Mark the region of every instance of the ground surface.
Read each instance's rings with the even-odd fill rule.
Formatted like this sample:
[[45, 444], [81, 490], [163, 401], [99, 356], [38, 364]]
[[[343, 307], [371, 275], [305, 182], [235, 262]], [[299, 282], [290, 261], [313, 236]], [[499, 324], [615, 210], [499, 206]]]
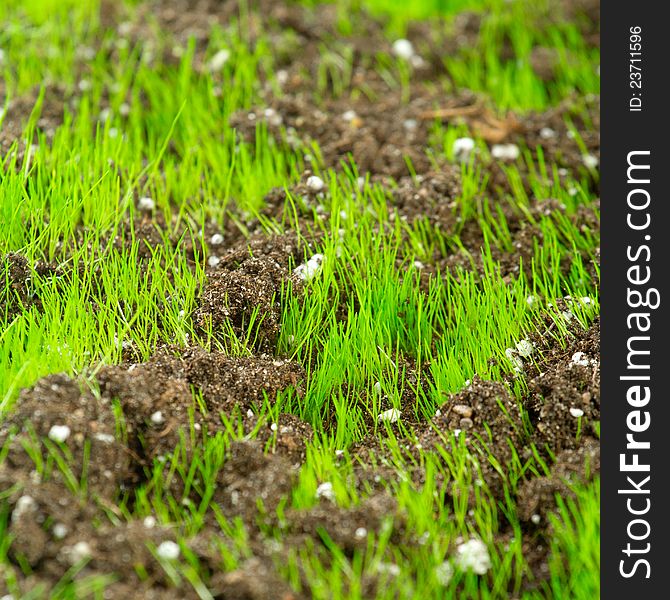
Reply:
[[0, 5], [0, 597], [7, 598], [524, 598], [595, 598], [599, 592], [599, 3], [586, 0], [553, 3], [493, 0], [401, 2], [365, 0], [323, 4], [260, 0], [24, 0]]

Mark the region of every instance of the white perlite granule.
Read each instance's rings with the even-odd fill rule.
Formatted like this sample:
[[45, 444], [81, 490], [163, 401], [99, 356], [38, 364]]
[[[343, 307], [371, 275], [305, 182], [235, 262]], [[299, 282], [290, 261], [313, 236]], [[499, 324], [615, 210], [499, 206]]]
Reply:
[[435, 567], [435, 575], [437, 580], [439, 584], [443, 586], [447, 586], [452, 579], [454, 570], [452, 565], [447, 560]]
[[220, 71], [230, 58], [231, 54], [229, 50], [225, 49], [220, 49], [217, 53], [213, 55], [208, 64], [208, 69], [212, 72]]
[[303, 280], [307, 281], [313, 278], [320, 269], [324, 258], [322, 254], [314, 254], [307, 262], [296, 267], [293, 272]]
[[53, 527], [52, 532], [55, 539], [60, 540], [65, 538], [69, 532], [68, 528], [65, 524], [61, 523], [56, 523]]
[[576, 365], [585, 366], [589, 366], [589, 361], [584, 352], [577, 352], [572, 355], [571, 362]]
[[27, 495], [23, 495], [17, 500], [13, 510], [11, 518], [12, 522], [16, 522], [20, 520], [23, 515], [32, 512], [36, 511], [37, 505], [35, 501], [32, 497]]
[[516, 344], [516, 348], [519, 355], [523, 358], [527, 358], [532, 354], [534, 349], [532, 343], [528, 339], [524, 339]]
[[480, 540], [474, 538], [459, 545], [457, 549], [456, 561], [459, 567], [464, 571], [471, 571], [479, 575], [484, 575], [491, 567], [491, 560], [486, 545]]
[[520, 153], [519, 147], [515, 144], [494, 144], [491, 149], [491, 153], [492, 157], [501, 160], [506, 160], [510, 161], [515, 160], [519, 157]]
[[49, 439], [56, 442], [62, 443], [66, 441], [70, 435], [71, 431], [68, 425], [53, 425], [50, 429], [48, 435]]
[[79, 541], [70, 548], [68, 552], [69, 554], [70, 563], [74, 565], [81, 561], [91, 557], [92, 551], [90, 545], [85, 541]]
[[158, 556], [163, 559], [168, 560], [176, 560], [180, 554], [180, 550], [179, 545], [172, 541], [168, 540], [163, 542], [158, 546], [157, 551]]
[[316, 498], [324, 498], [331, 501], [335, 501], [335, 495], [332, 484], [331, 482], [323, 482], [317, 487], [316, 494]]
[[471, 154], [475, 148], [475, 141], [471, 138], [465, 137], [455, 139], [453, 146], [453, 151], [456, 159], [464, 162], [468, 160]]
[[378, 415], [378, 421], [383, 422], [396, 423], [400, 418], [401, 414], [400, 410], [394, 408], [385, 411]]
[[322, 191], [325, 185], [323, 180], [317, 176], [313, 175], [308, 177], [306, 181], [306, 185], [310, 191], [314, 192], [318, 192]]
[[153, 211], [155, 207], [155, 203], [153, 199], [149, 197], [143, 197], [138, 200], [138, 206], [140, 210], [147, 212]]
[[412, 44], [409, 40], [405, 39], [398, 39], [393, 43], [392, 47], [392, 51], [394, 55], [398, 57], [406, 60], [410, 60], [415, 54], [415, 52]]

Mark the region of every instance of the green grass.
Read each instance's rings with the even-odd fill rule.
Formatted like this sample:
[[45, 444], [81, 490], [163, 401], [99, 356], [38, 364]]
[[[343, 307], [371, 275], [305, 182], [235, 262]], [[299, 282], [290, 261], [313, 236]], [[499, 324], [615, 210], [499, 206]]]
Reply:
[[[300, 226], [323, 235], [317, 249], [325, 256], [323, 267], [302, 295], [284, 287], [278, 354], [300, 362], [308, 373], [303, 397], [287, 392], [260, 406], [261, 424], [283, 412], [295, 413], [313, 425], [316, 434], [284, 509], [310, 509], [319, 483], [331, 481], [338, 506], [358, 506], [372, 491], [357, 492], [347, 483], [355, 465], [347, 448], [371, 433], [388, 449], [396, 476], [380, 483], [395, 496], [407, 533], [399, 542], [391, 539], [392, 525], [370, 534], [368, 551], [348, 557], [333, 543], [305, 546], [276, 568], [295, 587], [306, 572], [314, 598], [359, 598], [366, 575], [376, 575], [393, 561], [400, 573], [386, 576], [378, 588], [378, 598], [503, 598], [513, 591], [518, 597], [529, 574], [514, 499], [496, 503], [487, 487], [477, 485], [477, 461], [496, 460], [485, 446], [477, 457], [461, 440], [450, 439], [450, 451], [419, 453], [425, 484], [411, 482], [412, 463], [399, 446], [406, 443], [378, 423], [382, 397], [403, 410], [403, 415], [423, 420], [475, 375], [502, 381], [514, 368], [504, 351], [539, 328], [558, 297], [590, 297], [594, 303], [572, 309], [585, 327], [597, 315], [599, 282], [589, 276], [585, 263], [599, 245], [598, 232], [580, 230], [568, 217], [595, 202], [585, 171], [566, 184], [560, 182], [554, 166], [527, 152], [506, 173], [512, 192], [491, 197], [485, 170], [472, 164], [462, 164], [463, 193], [454, 209], [462, 224], [474, 220], [485, 234], [482, 278], [469, 271], [437, 274], [423, 289], [415, 263], [462, 249], [459, 233], [443, 232], [424, 220], [409, 224], [394, 216], [386, 188], [368, 183], [360, 190], [355, 169], [336, 172], [320, 163], [318, 147], [289, 148], [258, 126], [255, 142], [244, 142], [228, 124], [229, 116], [258, 102], [262, 80], [274, 78], [273, 40], [266, 31], [251, 45], [242, 27], [214, 28], [206, 55], [228, 47], [233, 57], [216, 76], [197, 71], [191, 44], [175, 66], [141, 59], [143, 49], [115, 44], [114, 35], [100, 31], [96, 2], [33, 0], [0, 5], [0, 70], [8, 100], [50, 81], [82, 93], [50, 141], [33, 135], [44, 98], [44, 88], [22, 136], [36, 147], [19, 163], [20, 139], [0, 162], [0, 255], [18, 251], [33, 265], [41, 259], [61, 264], [62, 273], [31, 276], [30, 291], [42, 304], [0, 315], [0, 416], [13, 410], [20, 390], [48, 374], [61, 372], [93, 379], [98, 365], [120, 363], [125, 342], [146, 361], [160, 344], [218, 346], [237, 356], [253, 353], [252, 340], [224, 339], [196, 331], [189, 317], [206, 280], [207, 242], [201, 233], [206, 223], [237, 223], [246, 235], [243, 215], [259, 216], [269, 189], [298, 182], [309, 152], [329, 188], [322, 204], [333, 217], [326, 226], [316, 213]], [[598, 51], [588, 47], [574, 24], [560, 22], [535, 26], [549, 8], [526, 1], [390, 2], [338, 2], [339, 28], [344, 33], [356, 32], [356, 14], [365, 9], [386, 19], [385, 30], [391, 40], [405, 34], [412, 20], [442, 17], [444, 33], [456, 13], [469, 8], [486, 15], [477, 44], [444, 59], [449, 78], [434, 84], [444, 90], [465, 86], [486, 95], [497, 111], [545, 109], [574, 94], [598, 93]], [[207, 599], [207, 573], [187, 544], [213, 514], [223, 540], [217, 550], [222, 569], [235, 570], [253, 552], [243, 522], [227, 520], [210, 498], [229, 444], [244, 436], [235, 417], [225, 416], [222, 434], [200, 439], [192, 429], [169, 457], [146, 468], [146, 482], [107, 512], [112, 524], [155, 515], [160, 523], [173, 526], [183, 551], [178, 563], [161, 562], [168, 578]], [[523, 598], [591, 598], [598, 594], [599, 482], [576, 486], [576, 500], [561, 500], [553, 517], [549, 581]], [[490, 252], [513, 250], [503, 206], [523, 216], [534, 198], [554, 198], [565, 205], [565, 212], [532, 219], [544, 240], [533, 249], [532, 278], [503, 279]], [[73, 472], [66, 450], [50, 441], [33, 438], [26, 449], [43, 479], [58, 469], [76, 497], [89, 497], [85, 474]], [[455, 538], [479, 537], [489, 549], [493, 565], [487, 578], [458, 570], [444, 587], [436, 574], [453, 553]], [[324, 45], [319, 56], [316, 100], [351, 93], [351, 55]], [[164, 223], [162, 242], [141, 265], [136, 256], [145, 250], [134, 232], [135, 198], [151, 196]], [[108, 577], [77, 577], [78, 564], [48, 594], [58, 598], [100, 597]], [[8, 492], [0, 491], [0, 563], [6, 587], [15, 592], [22, 568], [10, 561]], [[556, 79], [547, 87], [531, 69], [528, 55], [537, 44], [554, 48], [558, 57]], [[409, 66], [381, 52], [374, 63], [389, 84], [407, 90]], [[453, 140], [467, 132], [462, 127], [434, 125], [432, 156], [451, 161]], [[518, 458], [501, 468], [510, 493], [524, 474], [544, 472], [539, 456], [524, 461]], [[260, 219], [266, 231], [296, 231], [300, 198], [289, 197], [281, 220]], [[182, 480], [185, 497], [192, 489], [202, 501], [186, 505], [168, 491], [170, 478]], [[447, 488], [476, 491], [474, 506], [449, 499]], [[17, 303], [6, 272], [0, 269], [0, 301]], [[516, 534], [505, 547], [494, 535], [507, 520]], [[557, 268], [562, 255], [578, 255], [566, 276]], [[184, 245], [192, 239], [203, 246], [190, 264]], [[404, 363], [416, 364], [419, 384], [409, 383]], [[501, 60], [499, 49], [507, 39], [516, 58]], [[521, 164], [530, 171], [530, 195], [521, 184]], [[131, 242], [122, 250], [109, 241], [122, 234]], [[511, 390], [520, 398], [526, 382], [517, 379]], [[102, 39], [102, 47], [83, 59], [81, 47], [94, 48]], [[334, 413], [334, 427], [325, 431], [324, 418]], [[484, 161], [488, 159], [486, 142], [477, 140]], [[281, 542], [282, 528], [265, 533]], [[555, 314], [559, 339], [566, 333]], [[101, 120], [104, 98], [111, 112]]]

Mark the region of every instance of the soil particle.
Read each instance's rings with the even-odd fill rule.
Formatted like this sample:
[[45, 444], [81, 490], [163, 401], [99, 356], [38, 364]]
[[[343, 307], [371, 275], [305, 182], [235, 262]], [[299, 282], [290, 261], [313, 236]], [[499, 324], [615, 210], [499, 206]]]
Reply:
[[296, 480], [297, 472], [286, 457], [278, 454], [274, 455], [264, 455], [262, 445], [255, 441], [241, 441], [232, 443], [223, 467], [217, 476], [217, 488], [213, 499], [227, 517], [242, 517], [248, 525], [254, 523], [259, 511], [259, 503], [262, 503], [263, 513], [272, 519], [275, 511], [281, 499], [287, 496]]
[[[428, 121], [419, 119], [422, 113], [432, 108], [436, 100], [431, 93], [418, 86], [407, 103], [396, 93], [385, 92], [383, 98], [372, 101], [366, 98], [329, 100], [323, 105], [316, 105], [305, 95], [294, 95], [271, 99], [270, 108], [282, 118], [282, 127], [267, 123], [269, 131], [277, 139], [283, 140], [289, 147], [301, 143], [317, 142], [325, 165], [332, 168], [339, 168], [341, 161], [349, 162], [349, 155], [353, 157], [361, 174], [370, 173], [397, 178], [411, 174], [408, 166], [408, 159], [416, 173], [426, 173], [430, 168], [431, 164], [426, 152], [429, 130]], [[234, 115], [231, 119], [231, 123], [245, 139], [252, 140], [255, 136], [255, 121], [250, 121], [247, 112]], [[472, 94], [465, 92], [449, 98], [449, 106], [461, 106], [472, 103]], [[264, 114], [264, 107], [251, 110], [255, 114]], [[354, 118], [346, 117], [353, 112]]]
[[[273, 352], [280, 329], [282, 287], [288, 283], [290, 268], [302, 259], [301, 252], [304, 247], [294, 235], [271, 237], [258, 235], [238, 245], [222, 256], [214, 269], [210, 270], [207, 283], [199, 300], [198, 306], [193, 316], [195, 325], [202, 331], [212, 331], [215, 337], [224, 337], [232, 330], [243, 342], [249, 340], [251, 346], [259, 351]], [[296, 292], [300, 283], [296, 280]]]
[[[0, 443], [10, 434], [10, 430], [17, 429], [17, 433], [10, 443], [10, 451], [4, 464], [25, 474], [32, 472], [36, 467], [21, 445], [29, 442], [33, 436], [49, 439], [53, 426], [67, 428], [68, 434], [62, 443], [70, 455], [69, 466], [76, 481], [86, 472], [88, 492], [111, 499], [131, 471], [132, 456], [127, 447], [116, 438], [115, 419], [109, 399], [96, 396], [85, 385], [61, 375], [52, 375], [38, 381], [33, 387], [22, 391], [17, 402], [17, 408], [5, 419], [0, 427]], [[44, 458], [47, 454], [46, 441], [40, 446], [38, 441], [38, 446]], [[49, 440], [49, 446], [56, 447], [56, 442]]]
[[304, 596], [292, 590], [284, 580], [280, 578], [270, 560], [256, 557], [247, 560], [237, 569], [227, 573], [218, 573], [213, 576], [209, 589], [219, 598], [226, 600], [264, 600], [271, 598], [278, 600], [301, 600]]
[[367, 532], [379, 533], [384, 527], [392, 527], [391, 540], [398, 543], [404, 532], [404, 521], [398, 510], [395, 499], [387, 493], [382, 492], [365, 499], [358, 505], [346, 509], [335, 506], [329, 501], [321, 500], [320, 504], [309, 509], [300, 510], [292, 509], [286, 512], [285, 530], [290, 537], [292, 544], [300, 540], [321, 540], [325, 545], [330, 539], [350, 558], [356, 550], [365, 550], [368, 544]]
[[6, 278], [7, 284], [0, 293], [0, 315], [7, 314], [7, 322], [11, 322], [18, 315], [29, 310], [34, 306], [40, 311], [42, 307], [41, 299], [34, 289], [34, 279], [36, 275], [42, 279], [57, 278], [63, 274], [62, 270], [57, 265], [38, 260], [32, 266], [24, 255], [13, 252], [0, 257], [0, 277]]
[[[535, 343], [543, 351], [543, 362], [534, 367], [529, 366], [529, 394], [525, 402], [531, 421], [535, 427], [533, 440], [541, 450], [546, 445], [554, 454], [566, 449], [578, 449], [581, 445], [583, 436], [596, 436], [595, 423], [600, 421], [600, 324], [597, 318], [587, 331], [578, 324], [572, 325], [566, 345], [562, 345], [549, 335], [536, 338]], [[567, 304], [562, 308], [567, 311]]]
[[[266, 356], [252, 357], [230, 357], [220, 352], [207, 352], [199, 348], [191, 348], [184, 351], [179, 358], [167, 363], [177, 377], [181, 377], [201, 391], [209, 411], [215, 413], [221, 412], [232, 413], [236, 408], [245, 414], [249, 409], [258, 410], [266, 397], [272, 401], [280, 392], [290, 387], [294, 388], [299, 397], [305, 392], [303, 386], [306, 376], [303, 368], [296, 362]], [[296, 424], [286, 423], [289, 427]]]
[[583, 439], [581, 446], [576, 449], [565, 450], [559, 453], [549, 475], [528, 480], [521, 485], [518, 491], [517, 504], [519, 518], [523, 521], [547, 525], [546, 520], [547, 514], [556, 509], [556, 495], [560, 495], [564, 500], [574, 496], [572, 489], [574, 485], [587, 482], [600, 472], [600, 445], [597, 439], [587, 437]]
[[[63, 121], [64, 111], [67, 105], [71, 103], [63, 87], [47, 84], [35, 124], [35, 130], [32, 139], [23, 138], [24, 130], [40, 98], [39, 88], [33, 89], [10, 100], [0, 126], [0, 157], [4, 159], [8, 154], [13, 144], [18, 141], [16, 152], [16, 166], [21, 169], [28, 152], [33, 153], [37, 150], [31, 146], [38, 143], [38, 134], [43, 134], [47, 143], [51, 142], [57, 128]], [[7, 92], [4, 85], [0, 80], [0, 114], [3, 110], [4, 98]]]

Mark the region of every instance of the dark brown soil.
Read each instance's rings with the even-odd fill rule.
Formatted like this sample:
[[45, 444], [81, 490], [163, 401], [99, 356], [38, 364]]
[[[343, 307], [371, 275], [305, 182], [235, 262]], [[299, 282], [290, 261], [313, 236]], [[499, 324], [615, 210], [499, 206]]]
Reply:
[[9, 253], [0, 258], [0, 277], [3, 283], [0, 298], [0, 315], [7, 314], [7, 322], [11, 322], [17, 315], [34, 307], [39, 311], [42, 306], [41, 300], [35, 289], [34, 282], [35, 275], [44, 279], [56, 278], [64, 273], [58, 265], [37, 260], [32, 266], [24, 255], [17, 253]]
[[[10, 438], [0, 469], [0, 496], [8, 508], [11, 562], [33, 569], [20, 580], [23, 592], [42, 584], [49, 590], [79, 558], [89, 561], [81, 574], [116, 574], [108, 597], [177, 598], [196, 597], [189, 585], [174, 586], [151, 550], [183, 533], [171, 525], [126, 520], [115, 504], [123, 497], [130, 507], [154, 463], [170, 463], [172, 453], [183, 441], [185, 453], [196, 454], [202, 438], [237, 431], [220, 462], [212, 501], [228, 520], [242, 519], [252, 552], [230, 572], [223, 572], [215, 545], [221, 538], [216, 516], [208, 510], [202, 532], [188, 539], [189, 548], [211, 574], [207, 586], [216, 598], [296, 600], [309, 597], [309, 578], [301, 572], [304, 593], [294, 592], [278, 574], [289, 552], [310, 547], [327, 561], [326, 547], [332, 539], [348, 557], [367, 550], [367, 534], [378, 534], [390, 523], [393, 544], [416, 544], [385, 485], [400, 478], [392, 454], [383, 442], [385, 428], [373, 419], [371, 408], [392, 409], [390, 400], [343, 387], [344, 396], [353, 395], [370, 435], [348, 449], [356, 461], [348, 485], [362, 495], [362, 503], [344, 509], [322, 496], [311, 509], [276, 511], [288, 502], [315, 431], [293, 414], [265, 415], [262, 405], [286, 394], [302, 397], [307, 377], [304, 366], [276, 355], [284, 292], [303, 293], [302, 282], [291, 270], [318, 251], [319, 237], [309, 232], [315, 210], [329, 193], [308, 188], [309, 170], [289, 191], [297, 201], [299, 235], [268, 236], [259, 218], [232, 209], [235, 218], [197, 230], [193, 223], [167, 223], [160, 210], [140, 210], [132, 228], [127, 224], [106, 241], [116, 252], [138, 243], [138, 261], [146, 265], [160, 246], [180, 247], [189, 264], [206, 261], [207, 279], [191, 318], [199, 333], [223, 344], [232, 331], [251, 356], [238, 358], [211, 348], [161, 348], [145, 363], [129, 350], [122, 366], [105, 366], [85, 378], [50, 375], [22, 392], [14, 410], [0, 425], [0, 448]], [[350, 160], [386, 191], [393, 217], [414, 225], [422, 220], [448, 242], [420, 264], [422, 287], [430, 277], [464, 268], [483, 275], [485, 234], [475, 218], [462, 220], [457, 203], [462, 191], [460, 168], [432, 155], [434, 121], [465, 125], [489, 144], [514, 143], [562, 169], [559, 178], [583, 180], [598, 194], [597, 169], [586, 169], [584, 153], [565, 123], [569, 117], [593, 161], [600, 158], [598, 98], [574, 99], [541, 114], [499, 114], [473, 92], [438, 89], [433, 80], [444, 73], [442, 56], [476, 44], [482, 17], [467, 12], [448, 28], [419, 22], [406, 33], [424, 61], [412, 69], [406, 96], [381, 78], [375, 62], [377, 53], [392, 51], [381, 21], [362, 18], [349, 38], [340, 36], [333, 5], [315, 11], [268, 0], [254, 0], [247, 27], [253, 44], [261, 25], [271, 26], [280, 93], [270, 85], [273, 73], [262, 73], [263, 90], [256, 106], [232, 116], [230, 123], [250, 142], [260, 121], [279, 142], [302, 152], [312, 140], [319, 145], [324, 166], [339, 170]], [[517, 503], [522, 526], [524, 553], [538, 582], [548, 577], [547, 559], [551, 530], [546, 516], [556, 508], [556, 494], [569, 498], [572, 485], [598, 476], [600, 465], [597, 425], [600, 420], [599, 320], [584, 332], [573, 319], [567, 343], [557, 343], [549, 320], [532, 340], [536, 354], [503, 384], [474, 378], [461, 392], [447, 396], [429, 424], [415, 416], [417, 387], [427, 394], [432, 382], [418, 379], [415, 365], [400, 358], [407, 386], [401, 399], [402, 421], [391, 426], [406, 457], [418, 460], [420, 450], [450, 449], [452, 433], [479, 459], [472, 467], [472, 488], [462, 490], [438, 475], [451, 501], [465, 495], [474, 507], [475, 489], [483, 480], [496, 501], [504, 502], [507, 492]], [[206, 72], [211, 25], [229, 26], [240, 14], [235, 0], [175, 0], [143, 2], [132, 23], [117, 2], [102, 0], [101, 23], [119, 33], [107, 50], [114, 55], [121, 43], [140, 44], [144, 60], [177, 63], [190, 36], [196, 39], [195, 69]], [[0, 157], [18, 141], [17, 166], [42, 135], [49, 144], [66, 108], [76, 109], [76, 98], [58, 87], [48, 86], [33, 140], [20, 139], [39, 93], [34, 90], [11, 101], [0, 130]], [[518, 277], [523, 263], [527, 277], [536, 246], [543, 244], [539, 222], [566, 212], [556, 200], [531, 197], [530, 220], [503, 203], [513, 248], [491, 248], [505, 278]], [[0, 258], [0, 271], [8, 281], [0, 306], [9, 321], [26, 309], [42, 309], [31, 280], [62, 277], [63, 268], [14, 253]], [[351, 55], [352, 75], [339, 91], [331, 74], [317, 90], [319, 54], [324, 46], [339, 56]], [[511, 441], [523, 461], [532, 459], [531, 443], [551, 467], [548, 473], [530, 471], [514, 485], [495, 467], [512, 461]], [[576, 19], [597, 46], [599, 1], [577, 0], [555, 10]], [[514, 192], [500, 162], [477, 157], [490, 174], [482, 209]], [[175, 501], [199, 503], [205, 495], [200, 485], [187, 486], [178, 473], [162, 482]], [[555, 76], [556, 56], [549, 48], [534, 47], [530, 59], [535, 72], [549, 83]], [[287, 197], [283, 188], [268, 192], [260, 216], [284, 222]], [[599, 203], [567, 216], [575, 227], [597, 231]], [[384, 578], [362, 581], [363, 596], [374, 597]], [[426, 482], [426, 469], [418, 462], [409, 472], [415, 486]], [[528, 390], [515, 399], [509, 384], [521, 375], [528, 383]], [[510, 539], [513, 528], [502, 518], [498, 542]], [[333, 413], [324, 415], [324, 431], [332, 431], [338, 421]], [[567, 274], [575, 257], [567, 252], [559, 268]], [[526, 167], [519, 163], [526, 192], [532, 192]], [[61, 467], [47, 456], [62, 456]], [[569, 299], [557, 308], [567, 312]]]
[[[50, 144], [57, 128], [63, 121], [65, 107], [72, 104], [72, 99], [61, 86], [49, 85], [45, 87], [42, 103], [37, 105], [41, 90], [35, 89], [12, 98], [8, 105], [0, 126], [0, 164], [7, 161], [12, 148], [16, 142], [16, 168], [23, 168], [27, 150], [31, 153], [36, 152], [40, 137], [44, 137], [46, 143]], [[32, 114], [35, 118], [35, 130], [32, 139], [24, 139], [24, 130]], [[0, 78], [0, 98], [4, 98], [6, 91], [4, 81]]]

